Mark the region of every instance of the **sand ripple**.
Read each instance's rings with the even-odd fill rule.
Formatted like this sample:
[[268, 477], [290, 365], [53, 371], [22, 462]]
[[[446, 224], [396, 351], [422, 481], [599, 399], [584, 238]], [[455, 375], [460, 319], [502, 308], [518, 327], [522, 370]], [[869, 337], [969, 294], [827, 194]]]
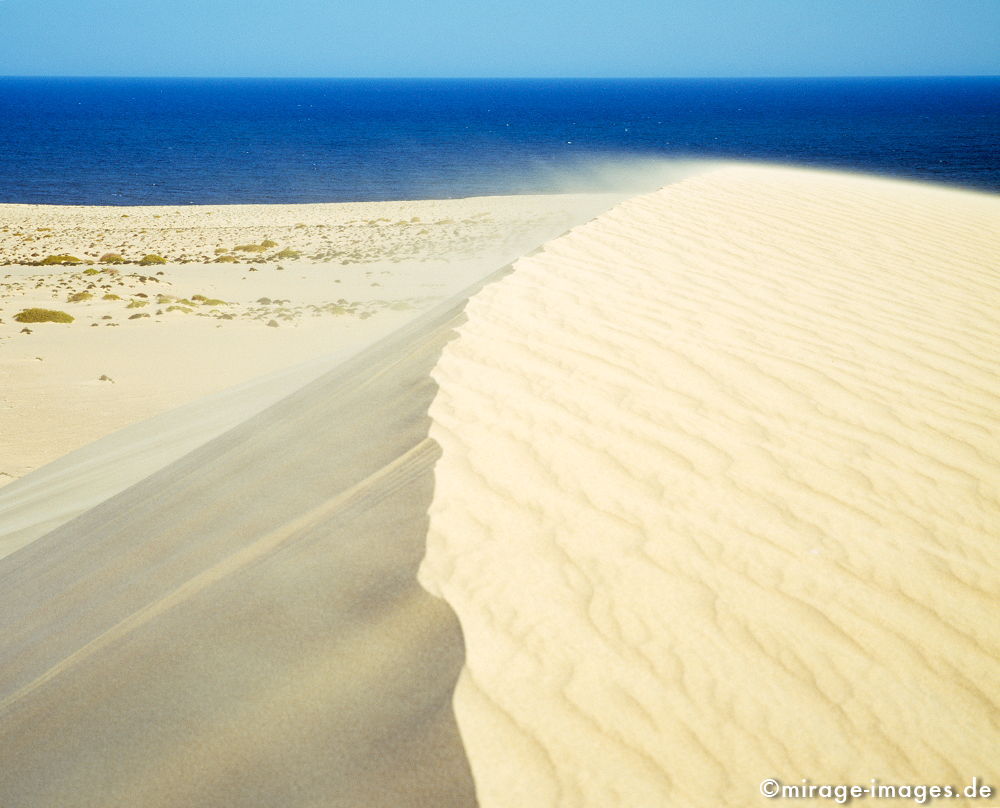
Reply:
[[456, 609], [466, 637], [467, 661], [455, 696], [459, 724], [483, 806], [756, 805], [759, 781], [955, 783], [996, 775], [1000, 639], [996, 622], [1000, 357], [1000, 200], [990, 196], [834, 173], [733, 165], [629, 201], [518, 263], [513, 273], [471, 300], [466, 323], [437, 366], [432, 435], [442, 446], [422, 582]]

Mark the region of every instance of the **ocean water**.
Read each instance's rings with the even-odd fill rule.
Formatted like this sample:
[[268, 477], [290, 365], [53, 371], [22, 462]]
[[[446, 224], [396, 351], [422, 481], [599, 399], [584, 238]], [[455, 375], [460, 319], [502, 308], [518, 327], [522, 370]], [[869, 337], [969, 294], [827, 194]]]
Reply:
[[633, 179], [652, 179], [660, 159], [737, 158], [850, 169], [1000, 191], [1000, 78], [552, 80], [343, 80], [1, 78], [0, 83], [0, 202], [69, 204], [159, 204], [305, 202], [431, 198], [604, 189], [630, 170]]

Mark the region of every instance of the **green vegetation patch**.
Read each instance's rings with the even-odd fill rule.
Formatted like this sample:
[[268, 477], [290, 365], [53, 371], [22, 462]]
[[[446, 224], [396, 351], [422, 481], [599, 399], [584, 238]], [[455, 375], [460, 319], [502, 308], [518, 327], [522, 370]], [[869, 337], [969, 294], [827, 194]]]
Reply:
[[72, 294], [68, 296], [67, 301], [75, 303], [77, 302], [81, 302], [92, 299], [93, 295], [88, 292], [78, 292]]
[[139, 262], [140, 265], [144, 265], [163, 264], [167, 263], [166, 259], [159, 255], [155, 254], [146, 254]]
[[41, 265], [72, 265], [85, 263], [79, 258], [69, 254], [59, 254], [55, 255], [49, 255], [40, 262]]
[[23, 310], [14, 316], [15, 321], [23, 323], [55, 322], [60, 323], [69, 323], [73, 322], [75, 318], [69, 314], [62, 311], [39, 308], [29, 308]]
[[124, 257], [116, 253], [106, 253], [99, 258], [98, 263], [113, 264], [120, 264], [125, 263]]
[[299, 251], [289, 248], [285, 248], [277, 253], [276, 253], [274, 257], [280, 259], [288, 259], [299, 258], [301, 254]]

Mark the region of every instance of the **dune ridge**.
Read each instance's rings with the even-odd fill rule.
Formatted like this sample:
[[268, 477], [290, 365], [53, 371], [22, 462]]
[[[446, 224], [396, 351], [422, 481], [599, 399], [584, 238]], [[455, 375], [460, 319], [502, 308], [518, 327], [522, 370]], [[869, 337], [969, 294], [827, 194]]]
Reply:
[[[430, 310], [281, 399], [214, 437], [60, 526], [0, 560], [0, 805], [78, 808], [265, 805], [332, 806], [474, 806], [474, 787], [454, 721], [450, 695], [464, 656], [461, 631], [448, 606], [419, 587], [416, 576], [424, 545], [437, 445], [429, 439], [427, 409], [436, 389], [429, 372], [461, 317], [468, 290]], [[121, 447], [106, 443], [99, 455], [113, 464]], [[179, 413], [177, 428], [192, 415]]]
[[451, 604], [463, 627], [467, 652], [454, 703], [481, 806], [735, 806], [759, 803], [758, 783], [769, 776], [791, 784], [886, 782], [965, 785], [973, 777], [996, 784], [1000, 684], [996, 539], [1000, 522], [1000, 277], [1000, 198], [862, 175], [733, 164], [625, 202], [516, 263], [512, 273], [471, 299], [465, 322], [436, 365], [431, 437], [441, 445], [421, 583]]

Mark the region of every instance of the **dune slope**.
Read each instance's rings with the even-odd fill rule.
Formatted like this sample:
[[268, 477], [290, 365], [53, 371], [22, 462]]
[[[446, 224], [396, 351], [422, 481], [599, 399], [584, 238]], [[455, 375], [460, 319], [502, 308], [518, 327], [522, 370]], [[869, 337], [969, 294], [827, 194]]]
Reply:
[[1000, 278], [1000, 198], [859, 176], [771, 167], [730, 166], [629, 201], [552, 243], [471, 300], [459, 338], [447, 346], [433, 374], [441, 388], [431, 409], [432, 435], [442, 446], [421, 581], [453, 606], [466, 634], [467, 660], [455, 696], [456, 712], [482, 806], [734, 806], [760, 803], [759, 782], [938, 784], [996, 783], [1000, 634], [997, 628], [1000, 423]]
[[314, 382], [0, 561], [0, 805], [106, 808], [113, 806], [457, 806], [475, 804], [473, 785], [454, 721], [450, 696], [464, 656], [461, 631], [449, 608], [418, 586], [437, 447], [428, 437], [427, 408], [436, 389], [428, 373], [461, 314], [463, 295], [457, 303], [443, 304]]

